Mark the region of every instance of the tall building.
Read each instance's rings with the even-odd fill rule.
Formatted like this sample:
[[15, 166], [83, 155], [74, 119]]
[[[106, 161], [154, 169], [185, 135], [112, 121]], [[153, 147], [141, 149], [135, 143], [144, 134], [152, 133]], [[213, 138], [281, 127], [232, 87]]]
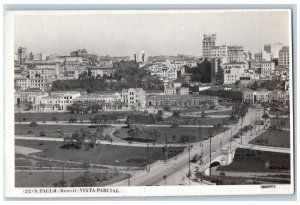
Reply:
[[227, 46], [225, 45], [221, 45], [223, 46], [216, 46], [212, 47], [211, 52], [211, 58], [227, 58]]
[[279, 52], [278, 65], [287, 66], [285, 67], [289, 68], [289, 48], [288, 46], [284, 46]]
[[243, 46], [228, 46], [228, 60], [229, 64], [231, 62], [244, 62], [246, 60], [244, 52], [244, 50]]
[[27, 58], [28, 57], [27, 48], [23, 47], [19, 47], [18, 52], [18, 62], [22, 64], [25, 62], [25, 58]]
[[216, 38], [216, 34], [205, 34], [203, 35], [202, 46], [202, 57], [205, 58], [209, 59], [213, 56], [211, 56], [212, 49], [215, 45]]
[[264, 45], [264, 50], [266, 53], [270, 53], [271, 57], [274, 58], [279, 58], [279, 52], [282, 48], [283, 46], [282, 44], [278, 42], [278, 43]]

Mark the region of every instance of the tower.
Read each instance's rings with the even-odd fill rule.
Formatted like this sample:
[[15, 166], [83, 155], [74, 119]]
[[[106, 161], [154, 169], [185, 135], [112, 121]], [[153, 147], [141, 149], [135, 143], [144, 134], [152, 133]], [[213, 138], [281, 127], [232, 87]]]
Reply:
[[202, 46], [202, 57], [205, 58], [210, 59], [211, 57], [211, 51], [213, 46], [214, 48], [216, 39], [216, 34], [205, 34], [203, 35]]

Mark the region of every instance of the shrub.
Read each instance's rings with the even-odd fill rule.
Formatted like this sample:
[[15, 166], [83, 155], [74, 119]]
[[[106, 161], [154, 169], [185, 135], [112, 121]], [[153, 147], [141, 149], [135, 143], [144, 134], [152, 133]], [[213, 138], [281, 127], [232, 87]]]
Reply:
[[38, 126], [38, 123], [34, 121], [29, 124], [30, 127], [34, 127]]

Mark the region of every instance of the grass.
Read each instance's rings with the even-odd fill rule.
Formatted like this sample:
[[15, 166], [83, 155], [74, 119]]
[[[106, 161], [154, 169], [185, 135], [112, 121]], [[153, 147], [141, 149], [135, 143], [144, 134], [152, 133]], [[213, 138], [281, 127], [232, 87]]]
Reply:
[[[142, 167], [146, 165], [146, 147], [117, 146], [113, 145], [98, 145], [93, 149], [88, 151], [78, 150], [73, 150], [61, 149], [63, 142], [44, 141], [44, 145], [38, 145], [40, 141], [32, 140], [15, 140], [15, 144], [21, 146], [29, 147], [41, 150], [43, 151], [33, 155], [49, 159], [71, 161], [83, 163], [86, 162], [97, 164], [111, 165], [130, 166], [137, 166]], [[149, 150], [149, 162], [152, 163], [158, 160], [165, 160], [165, 154], [162, 148], [155, 148], [151, 147]], [[176, 147], [170, 148], [169, 158], [174, 156], [182, 152], [184, 148], [182, 147]]]
[[286, 171], [290, 170], [290, 154], [282, 153], [271, 152], [256, 150], [245, 149], [241, 148], [237, 148], [235, 152], [235, 155], [233, 161], [230, 165], [223, 166], [219, 166], [216, 170], [220, 171], [253, 172], [275, 172]]
[[[57, 182], [62, 179], [62, 171], [46, 171], [40, 172], [30, 171], [15, 172], [15, 183], [16, 187], [54, 187], [53, 183]], [[72, 182], [79, 177], [85, 176], [86, 173], [92, 180], [96, 182], [97, 187], [103, 186], [117, 182], [128, 178], [128, 174], [125, 174], [117, 171], [111, 170], [110, 171], [106, 170], [97, 170], [97, 172], [76, 171], [72, 171], [64, 170], [64, 178], [67, 183], [67, 186], [70, 187]]]
[[17, 122], [24, 121], [25, 118], [27, 122], [38, 121], [53, 121], [53, 118], [56, 117], [58, 121], [67, 121], [70, 117], [84, 120], [88, 120], [96, 115], [100, 115], [103, 114], [108, 115], [112, 114], [114, 115], [118, 115], [118, 118], [125, 118], [126, 114], [141, 113], [143, 112], [135, 111], [126, 111], [122, 112], [105, 112], [97, 113], [89, 114], [91, 113], [81, 114], [61, 113], [15, 113], [15, 122]]
[[[184, 135], [188, 135], [191, 137], [190, 139], [192, 143], [202, 141], [208, 138], [210, 133], [209, 132], [209, 128], [201, 128], [199, 131], [199, 128], [190, 128], [180, 127], [176, 128], [160, 127], [156, 127], [158, 128], [154, 128], [161, 134], [159, 138], [158, 137], [156, 143], [165, 143], [166, 141], [166, 135], [168, 143], [182, 143], [181, 136]], [[122, 138], [128, 141], [130, 136], [129, 136], [128, 132], [129, 128], [122, 128], [113, 134], [117, 137]], [[140, 139], [146, 139], [145, 134], [141, 133], [135, 138]], [[133, 140], [131, 141], [139, 141], [137, 140], [131, 139]], [[228, 129], [226, 128], [225, 128], [223, 129]], [[201, 133], [201, 138], [200, 136]]]
[[231, 115], [232, 114], [232, 110], [227, 110], [225, 111], [219, 111], [206, 113], [206, 115]]
[[206, 118], [196, 117], [190, 117], [180, 116], [176, 117], [173, 116], [166, 118], [165, 117], [164, 121], [160, 122], [162, 124], [171, 124], [175, 122], [176, 122], [181, 125], [187, 125], [185, 124], [194, 125], [199, 125], [199, 120], [201, 120], [201, 125], [215, 125], [219, 123], [223, 124], [224, 122], [228, 124], [234, 124], [238, 121], [229, 120], [229, 118], [212, 118], [204, 117]]
[[269, 130], [268, 130], [267, 131], [258, 136], [250, 141], [249, 143], [251, 144], [267, 146], [281, 147], [290, 148], [290, 131]]
[[[15, 124], [15, 134], [18, 135], [23, 135], [30, 134], [28, 131], [34, 132], [31, 134], [38, 134], [42, 131], [44, 131], [48, 134], [58, 134], [57, 130], [60, 128], [63, 133], [71, 133], [82, 128], [87, 129], [91, 131], [97, 129], [95, 128], [88, 128], [88, 126], [84, 126], [78, 125], [80, 126], [68, 125], [47, 125], [39, 124], [38, 126], [30, 127], [29, 125], [25, 124]], [[51, 137], [55, 137], [57, 135], [51, 135]]]

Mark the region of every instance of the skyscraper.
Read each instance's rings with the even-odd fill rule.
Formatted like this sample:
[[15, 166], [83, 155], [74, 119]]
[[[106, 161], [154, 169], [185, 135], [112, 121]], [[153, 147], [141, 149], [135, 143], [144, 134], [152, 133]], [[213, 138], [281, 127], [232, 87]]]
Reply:
[[210, 59], [211, 57], [211, 51], [213, 46], [214, 48], [216, 39], [216, 34], [205, 34], [203, 35], [202, 46], [202, 57], [205, 58]]

